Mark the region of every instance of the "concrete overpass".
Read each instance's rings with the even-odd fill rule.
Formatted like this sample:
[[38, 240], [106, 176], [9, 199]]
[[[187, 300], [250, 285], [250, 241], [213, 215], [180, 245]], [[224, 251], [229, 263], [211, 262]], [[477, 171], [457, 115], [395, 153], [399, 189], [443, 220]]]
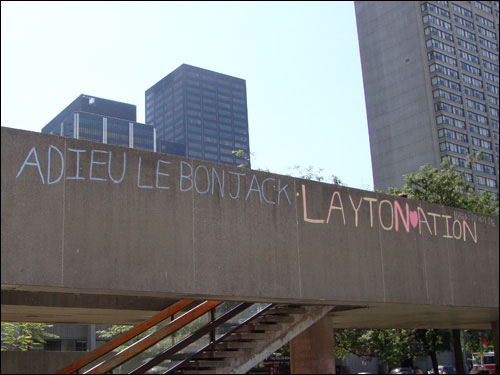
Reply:
[[489, 329], [498, 320], [499, 272], [499, 223], [497, 217], [376, 193], [196, 160], [1, 127], [1, 246], [2, 320], [92, 324], [138, 323], [174, 301], [185, 298], [336, 306], [330, 313], [334, 327], [379, 328], [446, 328]]

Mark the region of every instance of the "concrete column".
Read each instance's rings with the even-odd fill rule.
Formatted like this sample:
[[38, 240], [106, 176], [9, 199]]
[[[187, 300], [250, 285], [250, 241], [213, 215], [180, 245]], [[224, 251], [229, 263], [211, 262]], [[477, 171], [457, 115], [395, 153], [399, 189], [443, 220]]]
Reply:
[[92, 351], [96, 349], [96, 326], [92, 324], [88, 326], [88, 334], [87, 347], [87, 351]]
[[335, 374], [335, 369], [334, 346], [333, 328], [330, 316], [326, 316], [290, 341], [290, 365], [292, 374]]
[[499, 364], [499, 356], [500, 352], [499, 343], [499, 322], [497, 321], [498, 322], [493, 322], [491, 323], [492, 331], [492, 335], [494, 347], [495, 355], [495, 360], [497, 372], [497, 374], [500, 367]]

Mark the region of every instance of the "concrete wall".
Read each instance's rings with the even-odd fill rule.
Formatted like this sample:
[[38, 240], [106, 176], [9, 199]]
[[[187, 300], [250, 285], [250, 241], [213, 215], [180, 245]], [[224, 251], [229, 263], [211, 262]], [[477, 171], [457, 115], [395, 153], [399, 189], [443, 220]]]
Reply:
[[88, 354], [87, 352], [58, 352], [36, 351], [1, 351], [1, 374], [53, 374], [60, 369]]
[[375, 189], [385, 191], [389, 187], [402, 186], [404, 182], [403, 175], [412, 172], [417, 172], [423, 164], [440, 165], [436, 126], [433, 114], [432, 101], [427, 68], [427, 58], [425, 53], [422, 23], [419, 15], [419, 2], [391, 1], [355, 1], [355, 8], [369, 131], [374, 182]]
[[488, 308], [498, 309], [498, 218], [375, 193], [195, 160], [1, 127], [1, 289], [54, 290], [125, 293], [130, 295], [153, 294], [177, 297], [193, 296], [242, 300], [294, 301], [302, 303], [351, 304], [390, 303]]

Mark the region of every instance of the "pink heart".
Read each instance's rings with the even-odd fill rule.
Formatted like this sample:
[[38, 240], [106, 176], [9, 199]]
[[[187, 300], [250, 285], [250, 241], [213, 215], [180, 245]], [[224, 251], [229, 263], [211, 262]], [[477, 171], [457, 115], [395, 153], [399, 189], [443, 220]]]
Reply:
[[411, 225], [415, 228], [417, 227], [418, 223], [418, 215], [417, 211], [410, 210], [410, 219]]

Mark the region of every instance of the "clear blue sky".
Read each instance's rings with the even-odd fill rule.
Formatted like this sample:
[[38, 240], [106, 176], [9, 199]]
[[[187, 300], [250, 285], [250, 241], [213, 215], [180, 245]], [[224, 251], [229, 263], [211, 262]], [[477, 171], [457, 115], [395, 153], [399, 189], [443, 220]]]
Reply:
[[363, 86], [353, 2], [10, 2], [1, 1], [1, 125], [37, 132], [81, 93], [136, 104], [138, 122], [144, 122], [145, 91], [175, 68], [184, 63], [245, 79], [247, 84], [250, 148], [253, 153], [252, 168], [264, 168], [276, 173], [287, 174], [293, 165], [321, 167], [325, 176], [335, 174], [351, 187], [371, 189], [373, 184]]

